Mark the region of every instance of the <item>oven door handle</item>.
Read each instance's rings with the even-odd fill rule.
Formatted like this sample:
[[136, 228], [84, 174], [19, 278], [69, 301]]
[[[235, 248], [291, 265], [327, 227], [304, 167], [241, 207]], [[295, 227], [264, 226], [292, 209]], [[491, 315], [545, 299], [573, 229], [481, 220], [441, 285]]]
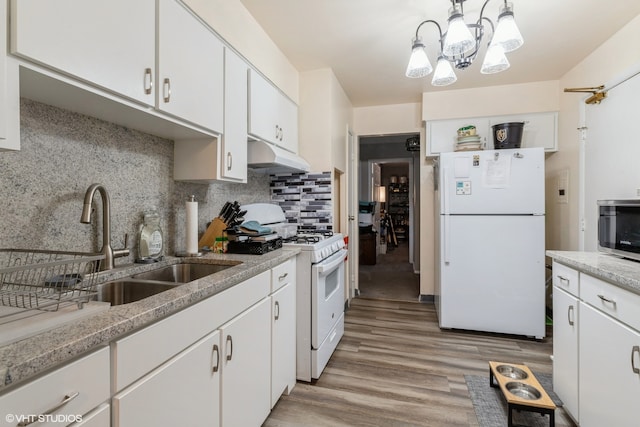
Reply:
[[341, 250], [320, 263], [316, 265], [317, 271], [320, 276], [324, 276], [330, 273], [343, 262], [346, 255], [347, 255], [348, 251], [342, 248]]

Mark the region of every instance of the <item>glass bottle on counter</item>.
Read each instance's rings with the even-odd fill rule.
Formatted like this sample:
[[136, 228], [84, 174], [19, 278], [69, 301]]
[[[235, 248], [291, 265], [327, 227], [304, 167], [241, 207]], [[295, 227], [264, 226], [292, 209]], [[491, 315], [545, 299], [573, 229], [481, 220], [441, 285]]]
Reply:
[[144, 212], [143, 224], [140, 227], [138, 235], [138, 257], [137, 262], [152, 262], [162, 258], [163, 250], [163, 233], [160, 224], [160, 216], [155, 208], [152, 208]]

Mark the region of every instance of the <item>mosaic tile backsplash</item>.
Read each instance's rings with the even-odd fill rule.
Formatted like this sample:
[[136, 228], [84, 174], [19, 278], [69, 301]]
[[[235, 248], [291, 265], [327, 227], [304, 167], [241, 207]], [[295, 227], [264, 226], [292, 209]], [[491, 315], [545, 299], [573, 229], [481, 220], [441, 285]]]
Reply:
[[115, 248], [123, 247], [125, 233], [129, 235], [130, 258], [117, 258], [116, 265], [132, 262], [137, 253], [137, 232], [142, 219], [143, 211], [155, 206], [160, 214], [165, 243], [165, 254], [173, 255], [176, 251], [185, 249], [185, 202], [190, 194], [195, 195], [199, 203], [199, 234], [203, 233], [207, 225], [218, 213], [226, 201], [237, 201], [242, 204], [268, 201], [270, 197], [269, 182], [264, 175], [249, 170], [247, 184], [217, 182], [206, 185], [173, 181], [173, 141], [156, 137], [93, 118], [22, 98], [21, 103], [21, 150], [16, 152], [0, 152], [0, 228], [0, 248], [48, 249], [90, 252], [99, 250], [102, 244], [102, 208], [100, 195], [96, 194], [91, 224], [81, 224], [80, 219], [86, 189], [93, 183], [102, 183], [109, 193], [111, 205], [112, 243]]
[[299, 231], [332, 230], [331, 172], [312, 172], [308, 173], [278, 174], [271, 176], [271, 200], [281, 206], [289, 223], [298, 224]]

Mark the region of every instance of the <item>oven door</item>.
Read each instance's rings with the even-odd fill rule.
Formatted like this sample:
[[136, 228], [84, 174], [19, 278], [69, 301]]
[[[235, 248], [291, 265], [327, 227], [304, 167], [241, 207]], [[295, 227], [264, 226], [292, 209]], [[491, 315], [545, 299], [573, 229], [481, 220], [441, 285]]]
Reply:
[[327, 336], [344, 311], [344, 303], [345, 299], [344, 290], [344, 262], [347, 251], [342, 249], [319, 263], [312, 265], [312, 310], [311, 315], [312, 319], [312, 348], [317, 349]]

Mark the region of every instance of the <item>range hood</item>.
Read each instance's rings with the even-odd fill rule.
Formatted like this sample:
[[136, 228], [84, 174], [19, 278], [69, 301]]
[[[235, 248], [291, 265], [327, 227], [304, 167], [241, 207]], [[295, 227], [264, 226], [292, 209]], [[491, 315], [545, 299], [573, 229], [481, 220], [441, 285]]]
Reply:
[[262, 172], [269, 173], [309, 172], [311, 166], [304, 159], [294, 154], [269, 143], [259, 140], [250, 140], [248, 143], [248, 167]]

